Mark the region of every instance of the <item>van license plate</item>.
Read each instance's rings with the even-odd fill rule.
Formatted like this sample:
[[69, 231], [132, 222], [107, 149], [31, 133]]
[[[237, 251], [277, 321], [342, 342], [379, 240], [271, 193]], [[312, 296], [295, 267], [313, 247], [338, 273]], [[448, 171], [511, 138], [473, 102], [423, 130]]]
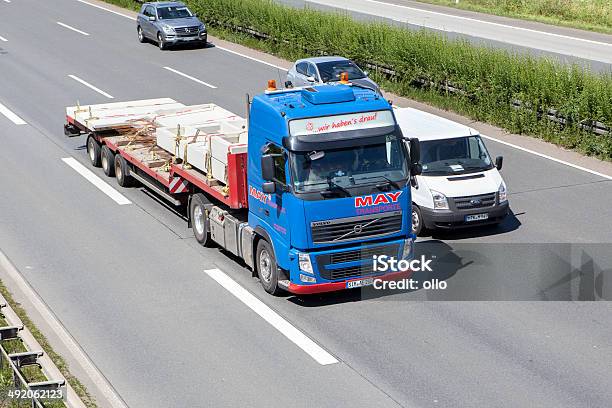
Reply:
[[364, 278], [366, 279], [361, 279], [357, 280], [347, 281], [346, 286], [347, 289], [357, 288], [360, 287], [369, 286], [373, 284], [374, 278]]
[[487, 220], [488, 218], [488, 213], [485, 213], [481, 214], [465, 215], [465, 221], [468, 222], [484, 220]]

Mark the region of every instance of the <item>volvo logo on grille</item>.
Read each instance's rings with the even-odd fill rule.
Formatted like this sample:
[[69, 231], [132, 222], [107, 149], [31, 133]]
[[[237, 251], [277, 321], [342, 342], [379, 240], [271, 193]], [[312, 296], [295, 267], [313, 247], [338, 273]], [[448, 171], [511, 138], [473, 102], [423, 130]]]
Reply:
[[361, 233], [363, 230], [363, 226], [360, 224], [358, 224], [353, 227], [353, 232], [356, 234], [361, 234]]
[[478, 206], [482, 204], [482, 201], [479, 199], [473, 199], [469, 201], [472, 206]]

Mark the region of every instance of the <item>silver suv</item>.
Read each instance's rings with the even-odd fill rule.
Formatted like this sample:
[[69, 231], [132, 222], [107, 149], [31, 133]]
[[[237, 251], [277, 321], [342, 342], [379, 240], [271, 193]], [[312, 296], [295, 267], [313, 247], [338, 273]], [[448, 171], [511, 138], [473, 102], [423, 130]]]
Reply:
[[198, 43], [205, 46], [207, 42], [207, 33], [205, 25], [188, 9], [186, 5], [180, 2], [152, 2], [143, 4], [137, 18], [137, 26], [138, 38], [141, 43], [151, 40], [156, 42], [161, 50], [180, 43]]

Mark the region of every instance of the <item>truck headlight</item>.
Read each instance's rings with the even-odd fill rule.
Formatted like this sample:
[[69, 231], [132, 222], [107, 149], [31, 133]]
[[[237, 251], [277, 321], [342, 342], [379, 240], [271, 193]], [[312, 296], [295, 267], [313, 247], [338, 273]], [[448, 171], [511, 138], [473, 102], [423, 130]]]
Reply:
[[432, 198], [433, 196], [434, 209], [449, 209], [448, 201], [446, 196], [443, 194], [437, 191], [433, 190], [431, 190]]
[[314, 274], [310, 258], [310, 255], [307, 253], [299, 253], [298, 257], [299, 261], [299, 269], [304, 272], [312, 274]]
[[175, 32], [174, 28], [173, 28], [169, 26], [164, 26], [166, 25], [162, 26], [162, 30], [167, 34], [174, 34]]
[[506, 187], [502, 181], [498, 190], [499, 204], [500, 202], [500, 204], [507, 201], [507, 192]]
[[401, 259], [407, 260], [412, 258], [413, 256], [413, 241], [411, 238], [404, 240], [403, 250], [402, 253], [402, 257]]

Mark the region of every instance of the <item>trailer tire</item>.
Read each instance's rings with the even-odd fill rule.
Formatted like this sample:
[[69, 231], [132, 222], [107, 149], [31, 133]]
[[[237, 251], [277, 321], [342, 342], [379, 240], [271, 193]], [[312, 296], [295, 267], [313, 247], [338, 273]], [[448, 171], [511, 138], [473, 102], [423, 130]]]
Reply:
[[203, 194], [197, 193], [192, 196], [189, 207], [189, 215], [194, 235], [198, 243], [206, 247], [212, 246], [212, 239], [210, 233], [210, 226], [208, 216], [207, 217], [208, 212], [206, 208], [209, 202]]
[[257, 273], [261, 284], [265, 291], [275, 296], [281, 294], [283, 291], [278, 284], [280, 273], [279, 267], [278, 267], [272, 245], [264, 239], [260, 239], [257, 244], [256, 259], [256, 263]]
[[101, 167], [101, 147], [97, 140], [91, 135], [89, 135], [87, 141], [86, 147], [87, 149], [87, 153], [90, 159], [91, 163], [94, 167]]
[[135, 179], [129, 175], [130, 170], [127, 162], [121, 155], [117, 154], [114, 160], [114, 168], [116, 177], [118, 184], [122, 187], [131, 187], [135, 185]]
[[115, 155], [108, 146], [104, 145], [101, 150], [101, 166], [106, 176], [111, 177], [115, 176]]

